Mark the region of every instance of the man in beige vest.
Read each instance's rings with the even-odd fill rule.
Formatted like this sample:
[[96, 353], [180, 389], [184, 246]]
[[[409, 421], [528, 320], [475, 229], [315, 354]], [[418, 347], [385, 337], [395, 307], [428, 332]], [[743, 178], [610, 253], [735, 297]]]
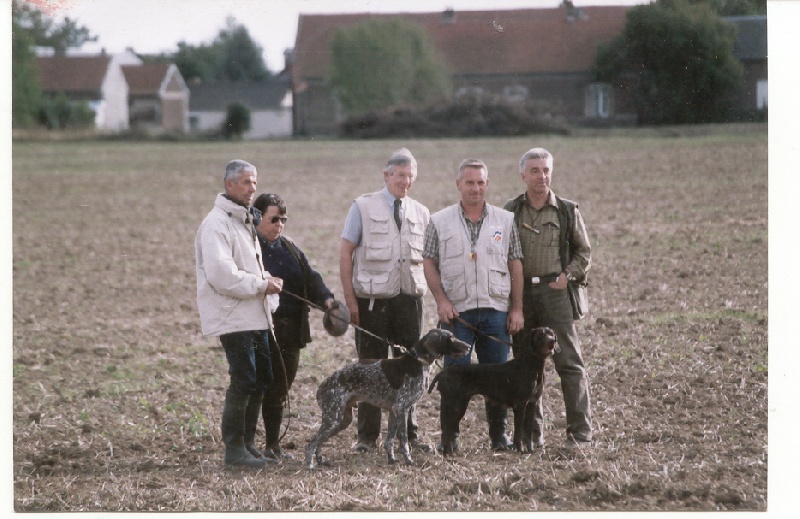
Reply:
[[[503, 363], [508, 360], [510, 336], [523, 329], [522, 298], [522, 253], [512, 213], [484, 202], [488, 184], [488, 168], [484, 162], [476, 159], [466, 159], [459, 167], [456, 185], [461, 195], [461, 201], [432, 215], [431, 222], [426, 231], [423, 263], [426, 280], [435, 299], [441, 327], [453, 331], [457, 338], [473, 345], [479, 363], [492, 364]], [[492, 450], [506, 450], [512, 446], [506, 434], [507, 414], [505, 409], [487, 401], [485, 405]], [[457, 359], [445, 358], [445, 366], [471, 362], [471, 354]]]
[[[344, 298], [354, 324], [387, 342], [357, 330], [355, 336], [359, 359], [388, 359], [388, 343], [410, 348], [420, 339], [422, 330], [422, 298], [427, 290], [422, 264], [423, 237], [430, 218], [429, 209], [407, 196], [417, 176], [417, 162], [408, 149], [402, 147], [390, 156], [383, 171], [384, 187], [379, 191], [359, 196], [352, 204], [346, 219], [340, 247], [340, 274]], [[358, 442], [354, 449], [357, 453], [376, 449], [381, 427], [381, 409], [362, 402], [357, 407]], [[422, 449], [428, 449], [417, 437], [416, 411], [412, 407], [408, 422], [408, 436], [410, 445]]]

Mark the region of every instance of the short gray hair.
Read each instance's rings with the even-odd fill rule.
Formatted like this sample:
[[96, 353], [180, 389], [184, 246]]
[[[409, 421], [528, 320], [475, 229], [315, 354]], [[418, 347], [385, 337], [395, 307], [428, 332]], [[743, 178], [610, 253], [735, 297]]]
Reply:
[[535, 147], [524, 153], [521, 158], [519, 164], [519, 169], [520, 173], [524, 172], [526, 162], [531, 159], [545, 159], [550, 170], [553, 170], [553, 155], [547, 150], [540, 147]]
[[463, 178], [463, 175], [466, 168], [475, 168], [482, 169], [484, 173], [484, 177], [488, 180], [488, 167], [485, 162], [479, 159], [464, 159], [461, 163], [458, 169], [457, 180]]
[[415, 180], [417, 175], [417, 162], [414, 156], [407, 148], [404, 147], [394, 151], [387, 161], [385, 170], [389, 175], [393, 175], [395, 166], [411, 166], [413, 172], [413, 176], [412, 180]]
[[226, 165], [223, 179], [223, 183], [229, 180], [238, 181], [243, 172], [247, 171], [257, 173], [257, 170], [255, 166], [248, 162], [240, 159], [233, 159]]

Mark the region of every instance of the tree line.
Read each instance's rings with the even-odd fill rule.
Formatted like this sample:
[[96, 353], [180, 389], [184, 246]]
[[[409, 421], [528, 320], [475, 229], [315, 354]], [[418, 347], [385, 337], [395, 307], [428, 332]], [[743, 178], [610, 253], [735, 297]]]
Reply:
[[[741, 84], [741, 66], [733, 55], [734, 27], [722, 20], [723, 16], [766, 14], [766, 0], [657, 0], [629, 9], [623, 33], [599, 50], [594, 73], [598, 81], [633, 83], [640, 123], [649, 124], [715, 122], [725, 117], [724, 99]], [[423, 107], [450, 101], [452, 88], [447, 66], [422, 28], [408, 20], [375, 18], [337, 32], [331, 46], [332, 66], [326, 81], [347, 115], [354, 117], [405, 107]], [[12, 8], [12, 127], [44, 126], [59, 128], [87, 117], [86, 111], [69, 103], [64, 96], [49, 99], [42, 96], [36, 68], [35, 47], [47, 47], [57, 55], [97, 39], [87, 28], [68, 18], [57, 24], [28, 2], [13, 0]], [[272, 76], [264, 61], [262, 48], [251, 38], [247, 29], [229, 17], [225, 26], [211, 43], [193, 45], [181, 40], [175, 52], [142, 57], [143, 61], [174, 62], [187, 82], [249, 81], [268, 81]], [[249, 115], [237, 108], [240, 125], [249, 123]], [[562, 0], [562, 6], [573, 7], [571, 0]]]

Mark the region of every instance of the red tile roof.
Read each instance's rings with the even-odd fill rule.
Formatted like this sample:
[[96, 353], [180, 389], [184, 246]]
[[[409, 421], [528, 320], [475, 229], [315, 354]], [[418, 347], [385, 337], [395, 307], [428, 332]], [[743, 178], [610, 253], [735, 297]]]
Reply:
[[122, 68], [125, 78], [129, 86], [129, 95], [157, 95], [170, 67], [170, 63], [146, 63], [138, 65], [123, 65]]
[[103, 81], [107, 73], [111, 56], [102, 56], [80, 57], [55, 56], [47, 57], [37, 57], [37, 63], [39, 68], [41, 85], [43, 92], [48, 93], [62, 92], [69, 93], [97, 93], [101, 91]]
[[325, 77], [330, 60], [330, 44], [337, 29], [362, 22], [368, 19], [398, 16], [417, 22], [424, 27], [453, 74], [460, 75], [558, 73], [590, 70], [594, 64], [598, 45], [612, 39], [623, 31], [628, 6], [587, 6], [579, 9], [584, 14], [579, 19], [568, 19], [566, 8], [483, 11], [454, 11], [452, 23], [445, 23], [443, 13], [300, 15], [296, 43], [294, 51], [293, 76], [296, 85], [301, 85], [303, 78]]

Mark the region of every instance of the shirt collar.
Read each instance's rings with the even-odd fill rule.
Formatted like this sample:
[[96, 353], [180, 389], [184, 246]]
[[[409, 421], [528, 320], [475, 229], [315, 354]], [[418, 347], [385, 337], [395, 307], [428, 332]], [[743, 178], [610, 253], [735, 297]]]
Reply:
[[[548, 198], [544, 206], [551, 206], [557, 209], [558, 207], [555, 195], [551, 188], [548, 193]], [[525, 204], [532, 208], [533, 207], [527, 195], [528, 194], [524, 194], [524, 198]]]
[[[381, 192], [386, 200], [389, 206], [393, 208], [394, 206], [394, 202], [397, 198], [390, 193], [387, 187], [384, 186], [384, 187]], [[401, 200], [400, 198], [401, 202], [402, 204], [402, 198]]]

